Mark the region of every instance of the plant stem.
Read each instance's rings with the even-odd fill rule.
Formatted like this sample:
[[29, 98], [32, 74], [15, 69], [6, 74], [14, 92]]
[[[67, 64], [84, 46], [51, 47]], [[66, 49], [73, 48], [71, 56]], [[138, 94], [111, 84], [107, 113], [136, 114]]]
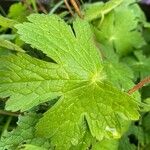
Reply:
[[74, 14], [67, 0], [64, 0], [64, 2], [71, 15], [74, 16]]
[[39, 8], [43, 13], [48, 14], [48, 13], [44, 6], [43, 6], [41, 2], [37, 2], [39, 7]]
[[0, 115], [7, 115], [17, 117], [21, 114], [17, 112], [11, 112], [3, 110], [0, 110]]
[[83, 16], [77, 3], [75, 0], [70, 0], [70, 2], [74, 8], [79, 17], [83, 19]]
[[6, 16], [6, 14], [3, 8], [0, 6], [0, 12], [4, 15], [2, 16]]
[[64, 2], [64, 0], [62, 0], [56, 4], [52, 9], [49, 14], [53, 14]]
[[12, 119], [12, 116], [9, 116], [6, 123], [5, 124], [2, 130], [1, 136], [6, 132]]
[[36, 1], [35, 0], [31, 0], [32, 5], [35, 12], [38, 13], [38, 10], [36, 5]]
[[150, 82], [150, 76], [148, 77], [146, 77], [146, 78], [142, 80], [136, 85], [131, 89], [128, 91], [128, 94], [131, 94], [143, 87], [144, 85]]

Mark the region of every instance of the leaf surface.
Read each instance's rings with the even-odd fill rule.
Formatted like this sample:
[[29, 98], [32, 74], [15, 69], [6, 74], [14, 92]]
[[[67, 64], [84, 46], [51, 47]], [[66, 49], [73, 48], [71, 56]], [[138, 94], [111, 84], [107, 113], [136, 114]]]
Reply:
[[93, 4], [85, 5], [85, 10], [84, 14], [85, 12], [85, 18], [83, 18], [89, 21], [93, 21], [91, 20], [97, 19], [99, 18], [104, 19], [103, 17], [114, 9], [120, 5], [123, 1], [124, 0], [112, 0], [105, 3], [101, 2], [99, 2]]
[[135, 50], [140, 48], [144, 45], [146, 44], [144, 39], [142, 35], [142, 26], [138, 24], [140, 23], [138, 22], [144, 22], [145, 20], [144, 16], [138, 5], [134, 3], [134, 4], [128, 2], [124, 2], [113, 11], [109, 12], [105, 17], [103, 23], [100, 22], [100, 20], [95, 21], [94, 28], [95, 26], [95, 34], [99, 42], [104, 45], [109, 45], [109, 46], [114, 48], [119, 55], [122, 56], [127, 54]]
[[1, 82], [2, 87], [0, 91], [2, 96], [11, 96], [7, 104], [6, 108], [14, 111], [22, 109], [22, 111], [27, 110], [34, 106], [38, 105], [40, 103], [59, 97], [59, 99], [52, 108], [47, 111], [37, 125], [37, 134], [41, 136], [52, 137], [52, 144], [58, 149], [68, 149], [72, 145], [77, 145], [84, 135], [85, 131], [85, 120], [92, 136], [101, 141], [104, 138], [119, 138], [121, 135], [122, 122], [126, 120], [135, 120], [139, 118], [138, 107], [138, 103], [131, 96], [117, 88], [109, 81], [107, 73], [101, 60], [100, 54], [94, 43], [93, 36], [89, 24], [85, 21], [78, 19], [74, 22], [73, 27], [74, 30], [62, 20], [58, 17], [54, 15], [40, 15], [34, 14], [28, 18], [30, 22], [23, 23], [16, 26], [20, 35], [22, 40], [31, 45], [32, 47], [40, 50], [55, 61], [56, 63], [47, 62], [33, 58], [25, 54], [19, 54], [2, 59], [5, 63], [2, 67], [3, 80]]
[[35, 129], [35, 125], [38, 121], [38, 119], [42, 116], [33, 113], [29, 113], [24, 116], [19, 116], [19, 121], [17, 123], [17, 127], [10, 132], [7, 132], [1, 137], [0, 142], [0, 150], [15, 150], [20, 146], [24, 145], [24, 143], [32, 144], [36, 146], [41, 146], [42, 144], [43, 149], [46, 148], [46, 149], [50, 148], [50, 144], [48, 139], [37, 137], [34, 135]]

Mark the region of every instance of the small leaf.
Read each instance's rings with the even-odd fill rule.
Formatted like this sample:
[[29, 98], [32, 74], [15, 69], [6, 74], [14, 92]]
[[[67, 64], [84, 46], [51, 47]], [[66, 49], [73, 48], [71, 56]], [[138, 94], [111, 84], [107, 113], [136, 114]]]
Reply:
[[138, 49], [145, 45], [146, 43], [144, 39], [142, 34], [142, 30], [143, 30], [141, 25], [139, 25], [139, 22], [144, 22], [145, 20], [144, 16], [142, 11], [136, 3], [131, 5], [132, 4], [128, 5], [124, 2], [122, 4], [105, 16], [103, 23], [102, 24], [100, 20], [98, 20], [93, 23], [94, 25], [95, 34], [99, 42], [104, 45], [107, 46], [113, 47], [120, 56], [126, 55], [136, 49]]
[[150, 98], [148, 98], [144, 100], [142, 104], [142, 111], [147, 112], [149, 112], [150, 110]]
[[4, 135], [1, 137], [0, 142], [0, 149], [3, 150], [9, 149], [10, 150], [15, 150], [21, 145], [24, 143], [32, 144], [38, 146], [42, 145], [43, 148], [50, 148], [50, 144], [48, 139], [36, 137], [34, 134], [35, 130], [35, 124], [36, 124], [38, 120], [41, 116], [33, 113], [29, 113], [24, 116], [19, 116], [19, 121], [18, 121], [16, 129], [10, 132], [8, 132]]
[[10, 50], [21, 52], [24, 52], [24, 50], [17, 45], [7, 40], [0, 39], [0, 47], [2, 47], [6, 48]]
[[100, 19], [105, 19], [101, 17], [103, 17], [111, 11], [120, 5], [123, 1], [124, 0], [111, 0], [105, 3], [99, 2], [93, 4], [89, 4], [85, 5], [85, 13], [84, 11], [85, 15], [85, 19], [89, 21], [91, 21], [95, 19], [102, 18]]
[[143, 54], [142, 51], [135, 51], [134, 53], [135, 57], [127, 57], [123, 59], [124, 62], [128, 62], [128, 64], [132, 69], [134, 72], [134, 74], [136, 78], [140, 78], [141, 80], [149, 76], [150, 74], [150, 68], [149, 66], [150, 62], [150, 58]]
[[32, 12], [29, 11], [27, 5], [26, 7], [26, 3], [24, 4], [20, 2], [16, 3], [15, 3], [10, 6], [9, 11], [7, 17], [8, 15], [8, 18], [15, 20], [19, 22], [22, 22], [28, 19], [25, 18]]
[[18, 23], [17, 21], [9, 19], [0, 15], [0, 26], [4, 27], [5, 28], [14, 28], [14, 25]]

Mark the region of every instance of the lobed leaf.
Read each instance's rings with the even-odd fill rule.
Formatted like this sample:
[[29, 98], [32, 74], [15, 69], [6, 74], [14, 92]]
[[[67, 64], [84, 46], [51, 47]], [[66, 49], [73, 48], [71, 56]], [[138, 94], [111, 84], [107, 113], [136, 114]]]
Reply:
[[138, 104], [136, 100], [126, 93], [117, 88], [110, 82], [109, 77], [104, 68], [105, 67], [101, 59], [99, 51], [96, 47], [93, 39], [93, 35], [90, 28], [90, 25], [85, 21], [78, 19], [74, 22], [73, 27], [74, 30], [62, 20], [58, 17], [54, 15], [43, 15], [33, 14], [28, 18], [30, 22], [23, 23], [16, 26], [20, 35], [22, 40], [31, 45], [32, 47], [40, 50], [57, 63], [46, 62], [32, 57], [25, 54], [12, 55], [2, 59], [4, 65], [1, 65], [2, 75], [1, 88], [0, 92], [2, 96], [10, 96], [6, 108], [14, 111], [22, 109], [22, 111], [27, 110], [34, 106], [38, 105], [38, 104], [55, 98], [59, 98], [52, 108], [49, 109], [40, 120], [36, 127], [37, 131], [36, 132], [38, 136], [51, 137], [52, 143], [57, 149], [69, 149], [73, 145], [77, 145], [84, 135], [86, 131], [85, 126], [85, 122], [87, 122], [91, 135], [99, 141], [105, 138], [120, 138], [122, 131], [122, 125], [125, 120], [135, 120], [139, 118], [138, 108]]
[[97, 38], [100, 43], [106, 46], [106, 45], [114, 48], [115, 51], [121, 56], [127, 55], [129, 53], [135, 50], [140, 48], [146, 44], [145, 40], [143, 37], [142, 33], [143, 27], [141, 22], [146, 22], [145, 16], [137, 4], [127, 1], [122, 2], [117, 8], [110, 12], [106, 15], [102, 24], [100, 20], [97, 20], [93, 23], [94, 27], [94, 31]]

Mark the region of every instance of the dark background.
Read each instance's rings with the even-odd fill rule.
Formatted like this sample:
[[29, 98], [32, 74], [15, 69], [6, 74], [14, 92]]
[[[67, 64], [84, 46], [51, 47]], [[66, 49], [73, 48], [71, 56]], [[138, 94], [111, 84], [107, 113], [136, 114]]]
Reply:
[[[10, 6], [14, 3], [21, 1], [26, 1], [24, 0], [0, 0], [0, 9], [2, 9], [7, 13]], [[37, 2], [41, 4], [49, 11], [49, 9], [52, 7], [49, 5], [56, 3], [60, 1], [61, 0], [37, 0]], [[150, 3], [149, 5], [145, 3], [146, 4], [142, 3], [139, 3], [140, 7], [142, 8], [146, 15], [148, 21], [150, 21]], [[90, 2], [88, 3], [92, 2], [101, 1], [99, 0], [81, 0], [84, 2]], [[101, 0], [104, 1], [108, 1], [106, 0]]]

